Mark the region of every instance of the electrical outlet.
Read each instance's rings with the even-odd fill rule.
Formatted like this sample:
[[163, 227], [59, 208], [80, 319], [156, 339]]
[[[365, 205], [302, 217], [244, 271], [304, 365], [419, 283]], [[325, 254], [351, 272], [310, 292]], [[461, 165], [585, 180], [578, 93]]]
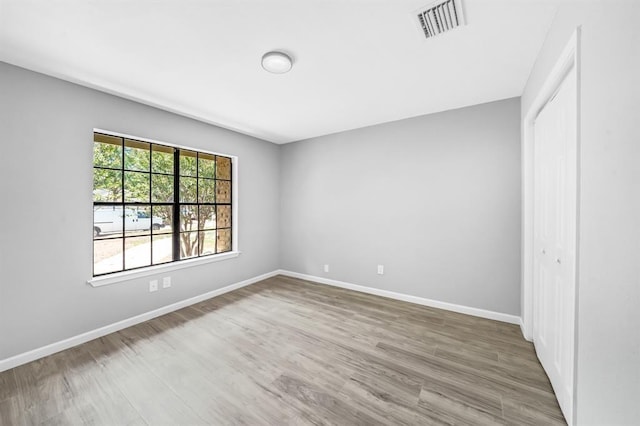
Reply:
[[149, 283], [149, 292], [154, 292], [158, 290], [158, 280], [151, 280]]
[[384, 265], [378, 265], [377, 268], [377, 274], [382, 275], [384, 274]]
[[327, 273], [329, 272], [329, 266], [330, 265], [326, 264], [324, 266], [324, 272]]
[[165, 288], [170, 288], [171, 286], [171, 278], [169, 275], [168, 277], [164, 277], [163, 280], [162, 287]]

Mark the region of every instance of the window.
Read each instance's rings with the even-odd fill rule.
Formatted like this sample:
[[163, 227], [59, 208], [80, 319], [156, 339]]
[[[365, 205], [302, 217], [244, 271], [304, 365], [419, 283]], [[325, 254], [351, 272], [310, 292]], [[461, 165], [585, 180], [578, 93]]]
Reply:
[[232, 251], [232, 158], [224, 156], [101, 133], [94, 133], [93, 221], [93, 276], [97, 276]]

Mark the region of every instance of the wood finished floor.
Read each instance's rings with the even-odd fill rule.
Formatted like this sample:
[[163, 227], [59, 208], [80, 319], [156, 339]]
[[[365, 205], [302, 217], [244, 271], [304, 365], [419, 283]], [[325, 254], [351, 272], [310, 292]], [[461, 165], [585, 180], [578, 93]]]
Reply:
[[159, 425], [290, 425], [325, 424], [342, 425], [519, 424], [565, 424], [546, 375], [537, 360], [532, 345], [524, 340], [517, 326], [278, 276], [138, 325], [0, 374], [0, 425], [46, 424]]

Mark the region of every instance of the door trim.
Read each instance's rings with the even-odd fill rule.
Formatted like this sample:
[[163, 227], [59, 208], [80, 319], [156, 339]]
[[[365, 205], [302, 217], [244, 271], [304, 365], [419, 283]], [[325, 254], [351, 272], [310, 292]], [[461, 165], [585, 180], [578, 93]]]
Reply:
[[[533, 290], [534, 262], [534, 190], [533, 186], [534, 154], [534, 122], [540, 112], [557, 91], [570, 71], [575, 67], [576, 103], [576, 174], [576, 221], [577, 231], [580, 227], [580, 138], [581, 103], [580, 86], [581, 77], [580, 60], [580, 50], [581, 28], [577, 27], [546, 79], [523, 120], [522, 169], [522, 273], [523, 304], [522, 309], [522, 331], [525, 338], [529, 341], [533, 341], [533, 320], [534, 298]], [[576, 424], [576, 394], [577, 360], [578, 317], [579, 261], [580, 257], [579, 244], [580, 235], [576, 231], [576, 245], [575, 249], [576, 257], [574, 313], [574, 342], [572, 411], [566, 421], [571, 425]]]

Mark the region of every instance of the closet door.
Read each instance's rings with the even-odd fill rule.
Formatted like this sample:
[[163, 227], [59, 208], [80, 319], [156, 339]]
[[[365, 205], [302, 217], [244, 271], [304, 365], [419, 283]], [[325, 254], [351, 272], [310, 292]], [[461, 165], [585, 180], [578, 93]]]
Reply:
[[534, 193], [534, 231], [535, 249], [534, 272], [534, 343], [538, 357], [548, 375], [567, 421], [571, 424], [573, 401], [575, 283], [576, 277], [576, 229], [577, 221], [576, 200], [577, 188], [576, 151], [577, 147], [576, 130], [576, 93], [575, 72], [571, 70], [556, 93], [541, 111], [535, 122]]

